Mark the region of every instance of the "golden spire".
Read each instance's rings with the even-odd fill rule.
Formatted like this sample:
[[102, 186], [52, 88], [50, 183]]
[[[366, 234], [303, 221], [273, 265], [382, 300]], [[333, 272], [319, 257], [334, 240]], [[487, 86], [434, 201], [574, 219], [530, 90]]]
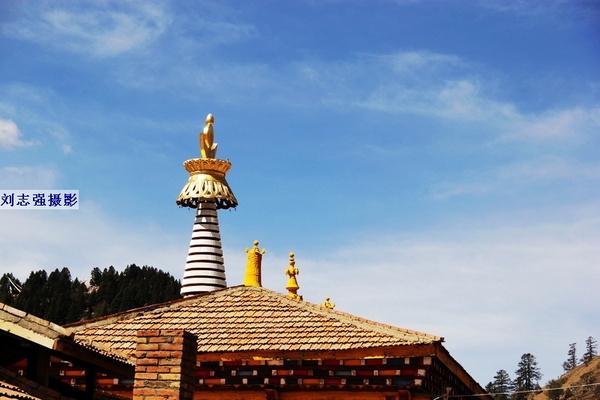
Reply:
[[254, 247], [250, 251], [247, 247], [245, 251], [248, 255], [247, 260], [247, 265], [245, 277], [243, 285], [245, 286], [262, 287], [261, 280], [261, 266], [262, 256], [267, 250], [263, 248], [262, 252], [260, 251], [258, 245], [259, 243], [256, 239], [254, 242]]
[[208, 158], [213, 159], [216, 157], [216, 153], [218, 144], [214, 142], [214, 131], [212, 126], [214, 123], [214, 119], [213, 115], [209, 113], [206, 118], [206, 125], [202, 133], [199, 134], [200, 147], [202, 158]]
[[217, 209], [227, 209], [239, 205], [226, 180], [226, 175], [231, 167], [230, 161], [215, 159], [217, 146], [214, 142], [214, 133], [213, 129], [214, 117], [208, 113], [204, 130], [200, 135], [200, 147], [202, 158], [187, 159], [183, 164], [185, 168], [189, 173], [189, 178], [176, 200], [178, 206], [196, 209], [196, 215], [182, 282], [181, 295], [186, 296], [219, 289], [227, 287], [222, 247], [217, 214]]
[[335, 308], [336, 304], [330, 302], [330, 297], [326, 297], [326, 299], [325, 304], [321, 303], [320, 306], [323, 307], [330, 309], [331, 309]]
[[288, 282], [286, 288], [288, 291], [288, 296], [294, 299], [302, 300], [302, 296], [297, 294], [299, 287], [295, 276], [299, 274], [299, 270], [295, 267], [294, 252], [290, 253], [289, 268], [285, 272], [289, 277]]

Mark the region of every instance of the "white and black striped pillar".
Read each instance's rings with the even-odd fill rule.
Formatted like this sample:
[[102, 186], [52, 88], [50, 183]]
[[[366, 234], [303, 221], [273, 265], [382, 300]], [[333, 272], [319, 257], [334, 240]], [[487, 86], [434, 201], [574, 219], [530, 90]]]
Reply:
[[194, 225], [182, 284], [181, 295], [187, 296], [199, 293], [211, 291], [227, 287], [221, 240], [215, 201], [199, 202]]

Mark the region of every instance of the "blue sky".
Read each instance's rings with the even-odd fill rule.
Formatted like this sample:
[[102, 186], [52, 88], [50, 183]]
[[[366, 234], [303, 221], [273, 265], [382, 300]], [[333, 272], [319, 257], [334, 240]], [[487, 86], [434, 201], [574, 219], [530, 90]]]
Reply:
[[546, 381], [561, 375], [569, 343], [578, 342], [581, 355], [588, 335], [600, 339], [599, 291], [600, 269], [600, 8], [594, 1], [259, 1], [96, 2], [8, 0], [0, 4], [0, 189], [79, 189], [79, 211], [0, 211], [0, 273], [11, 272], [24, 280], [31, 271], [66, 267], [84, 280], [94, 266], [153, 265], [181, 278], [195, 213], [174, 204], [188, 176], [181, 162], [199, 156], [198, 137], [207, 113], [214, 113], [218, 156], [234, 164], [227, 178], [240, 204], [236, 210], [219, 212], [229, 285], [242, 284], [246, 249], [257, 238], [267, 250], [263, 264], [263, 286], [285, 293], [287, 254], [295, 251], [301, 291], [307, 301], [318, 303], [330, 295], [339, 310], [386, 323], [443, 336], [452, 355], [484, 386], [500, 368], [512, 376], [522, 353], [535, 354]]

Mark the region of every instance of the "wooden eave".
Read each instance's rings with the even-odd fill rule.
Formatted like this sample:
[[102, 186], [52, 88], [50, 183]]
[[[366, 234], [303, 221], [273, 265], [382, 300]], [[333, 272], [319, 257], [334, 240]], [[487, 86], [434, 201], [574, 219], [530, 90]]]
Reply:
[[355, 359], [378, 358], [412, 357], [437, 356], [437, 343], [430, 343], [428, 344], [420, 344], [400, 346], [391, 346], [330, 351], [254, 351], [232, 352], [215, 352], [199, 353], [197, 357], [197, 361], [211, 361], [261, 359], [269, 360], [274, 359], [299, 360], [328, 359]]
[[20, 341], [24, 341], [36, 347], [48, 350], [55, 356], [86, 366], [95, 367], [108, 372], [129, 376], [134, 376], [134, 361], [123, 358], [97, 348], [75, 341], [73, 333], [53, 323], [31, 315], [7, 305], [0, 303], [0, 331]]

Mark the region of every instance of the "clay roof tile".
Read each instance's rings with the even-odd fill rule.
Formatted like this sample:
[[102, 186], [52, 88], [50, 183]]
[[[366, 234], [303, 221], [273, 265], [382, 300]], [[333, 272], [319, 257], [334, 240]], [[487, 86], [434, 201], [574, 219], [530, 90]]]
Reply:
[[76, 338], [86, 341], [101, 341], [110, 347], [120, 347], [130, 354], [134, 354], [137, 331], [148, 329], [184, 329], [198, 336], [198, 350], [204, 352], [315, 350], [337, 350], [383, 346], [401, 346], [416, 343], [430, 343], [444, 341], [441, 337], [381, 324], [338, 311], [321, 308], [317, 305], [291, 299], [287, 296], [261, 287], [236, 286], [221, 290], [193, 296], [89, 321], [68, 325], [69, 331], [74, 332]]

